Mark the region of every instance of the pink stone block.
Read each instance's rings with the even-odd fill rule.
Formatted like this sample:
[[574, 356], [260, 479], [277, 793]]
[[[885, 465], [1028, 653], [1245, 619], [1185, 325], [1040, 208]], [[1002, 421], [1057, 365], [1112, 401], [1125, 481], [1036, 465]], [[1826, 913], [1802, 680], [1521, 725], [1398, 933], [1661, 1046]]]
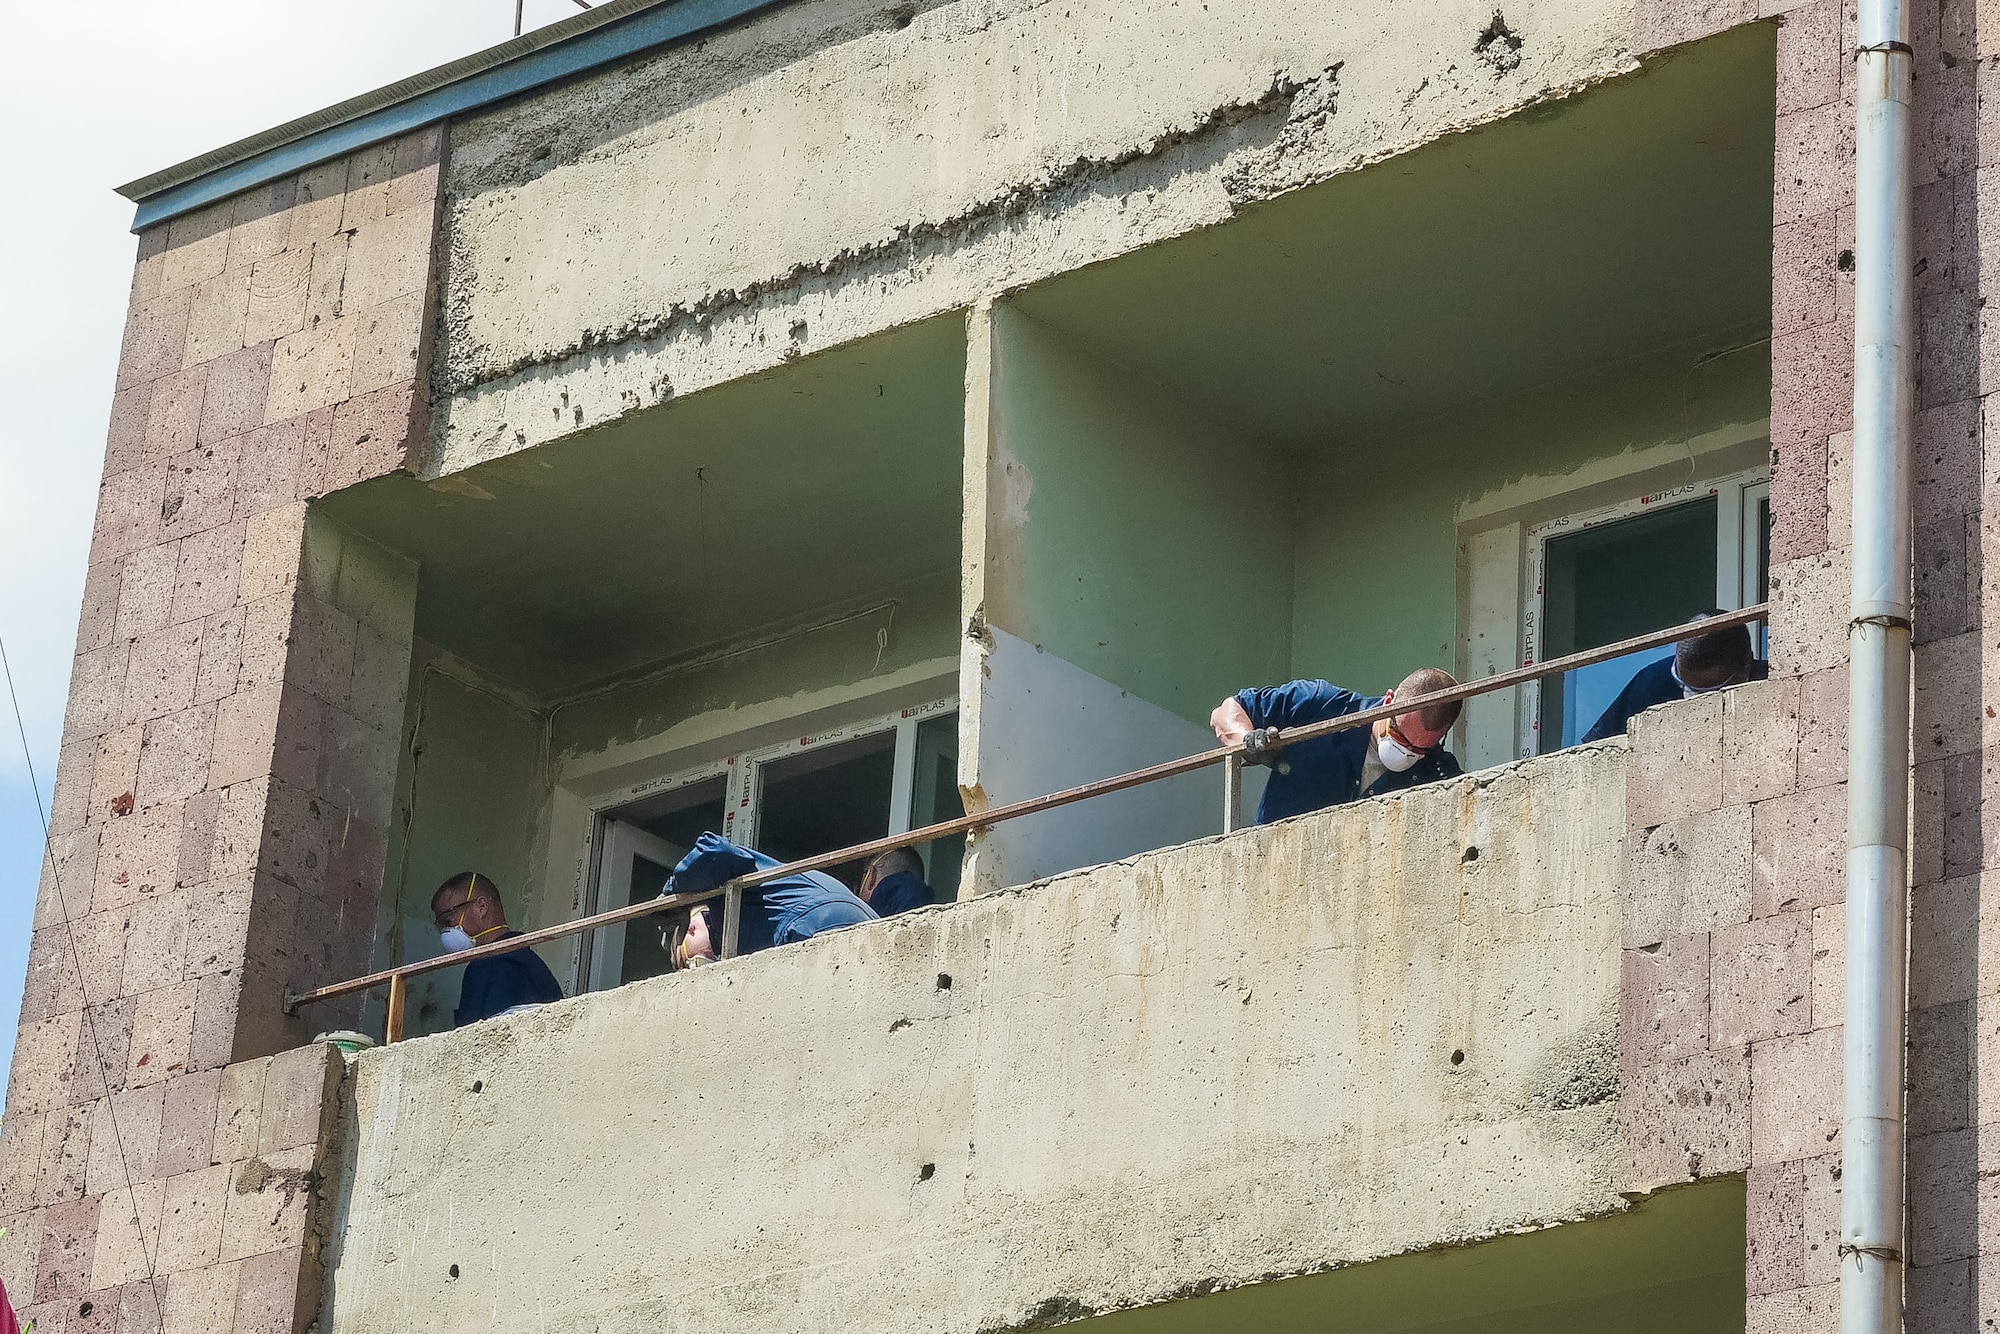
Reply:
[[146, 1181], [155, 1177], [162, 1126], [162, 1087], [119, 1093], [91, 1104], [89, 1167], [86, 1194], [101, 1195], [125, 1185], [127, 1180]]
[[307, 249], [282, 251], [257, 264], [252, 271], [244, 338], [246, 343], [253, 345], [287, 336], [304, 328], [313, 250]]
[[215, 705], [200, 705], [146, 723], [138, 773], [137, 795], [140, 804], [188, 798], [200, 793], [206, 784], [210, 750], [215, 733]]
[[1652, 709], [1633, 719], [1630, 729], [1631, 755], [1627, 768], [1627, 818], [1630, 826], [1639, 830], [1720, 806], [1723, 774], [1723, 702], [1719, 696], [1709, 695]]
[[306, 1269], [301, 1247], [291, 1247], [243, 1259], [239, 1274], [235, 1321], [230, 1334], [299, 1334], [311, 1316], [310, 1301], [302, 1301], [301, 1276]]
[[416, 385], [403, 381], [336, 405], [328, 447], [318, 480], [322, 491], [333, 491], [387, 474], [405, 466], [407, 452], [414, 439], [417, 406]]
[[37, 1023], [23, 1023], [18, 1030], [6, 1101], [8, 1113], [45, 1111], [68, 1106], [76, 1059], [81, 1014], [71, 1013]]
[[1759, 1043], [1751, 1048], [1751, 1134], [1752, 1160], [1759, 1164], [1805, 1159], [1839, 1151], [1844, 1030], [1835, 1026]]
[[254, 430], [264, 424], [264, 411], [268, 400], [275, 345], [273, 341], [259, 341], [217, 359], [209, 368], [199, 428], [199, 442], [207, 445]]
[[237, 691], [242, 685], [240, 674], [243, 662], [246, 612], [241, 606], [206, 617], [202, 622], [202, 635], [194, 701], [198, 704], [217, 703]]
[[1746, 1232], [1747, 1250], [1746, 1287], [1751, 1296], [1799, 1287], [1804, 1275], [1804, 1182], [1800, 1163], [1782, 1163], [1754, 1166], [1748, 1171]]
[[123, 390], [180, 370], [192, 297], [190, 289], [173, 290], [135, 307], [128, 315], [120, 357], [117, 384]]
[[1800, 724], [1798, 679], [1783, 678], [1748, 684], [1724, 693], [1722, 803], [1737, 806], [1791, 792], [1795, 784]]
[[1750, 1164], [1750, 1059], [1742, 1049], [1711, 1050], [1676, 1061], [1649, 1065], [1623, 1074], [1618, 1121], [1626, 1158], [1623, 1189], [1642, 1190], [1701, 1177], [1742, 1171]]
[[291, 227], [290, 212], [297, 201], [297, 179], [287, 178], [255, 187], [233, 198], [227, 263], [231, 267], [253, 264], [282, 252], [289, 242]]
[[66, 746], [80, 742], [92, 742], [122, 724], [123, 694], [129, 663], [129, 645], [115, 642], [106, 648], [78, 654], [72, 668], [69, 699], [65, 718], [64, 741]]
[[138, 995], [134, 1016], [133, 1034], [127, 1069], [127, 1086], [140, 1087], [172, 1078], [188, 1068], [194, 1014], [196, 982], [187, 981]]
[[175, 574], [179, 558], [179, 542], [167, 541], [134, 552], [119, 562], [122, 572], [118, 587], [113, 639], [127, 643], [142, 636], [165, 628], [172, 623]]
[[227, 521], [189, 536], [180, 543], [176, 567], [172, 619], [178, 623], [227, 614], [235, 607], [239, 573], [245, 544], [245, 524]]
[[156, 1167], [161, 1177], [169, 1177], [206, 1167], [211, 1161], [220, 1070], [206, 1070], [184, 1075], [163, 1085], [162, 1120]]
[[1845, 666], [1824, 669], [1800, 678], [1800, 737], [1796, 786], [1803, 789], [1845, 781], [1847, 774], [1846, 740], [1848, 704], [1848, 674]]
[[166, 483], [165, 459], [127, 472], [107, 475], [101, 483], [90, 558], [93, 563], [125, 556], [161, 541], [161, 510]]
[[96, 1196], [81, 1200], [50, 1207], [43, 1215], [42, 1247], [35, 1289], [37, 1296], [44, 1298], [82, 1298], [88, 1291], [96, 1237], [99, 1201]]
[[243, 519], [287, 505], [301, 496], [301, 457], [305, 434], [305, 422], [292, 421], [258, 429], [243, 439], [240, 456], [236, 518]]
[[127, 724], [147, 721], [188, 708], [192, 703], [200, 655], [202, 631], [200, 624], [186, 623], [141, 636], [131, 646], [127, 678], [124, 691], [122, 721]]
[[1840, 901], [1844, 895], [1847, 803], [1844, 784], [1812, 789], [1759, 803], [1752, 808], [1752, 856], [1751, 879], [1752, 916], [1760, 918], [1802, 910]]
[[146, 434], [145, 459], [150, 462], [167, 458], [195, 447], [200, 441], [200, 426], [209, 370], [208, 365], [198, 365], [163, 378], [153, 385]]
[[1777, 122], [1774, 174], [1774, 220], [1781, 224], [1835, 211], [1850, 202], [1854, 136], [1853, 115], [1841, 103], [1831, 103], [1779, 115]]
[[1722, 928], [1714, 934], [1712, 951], [1711, 1042], [1717, 1046], [1738, 1046], [1806, 1031], [1811, 1026], [1812, 958], [1811, 915], [1806, 912], [1793, 912]]
[[1622, 1065], [1636, 1066], [1676, 1060], [1708, 1049], [1709, 938], [1708, 934], [1672, 937], [1657, 945], [1622, 951], [1621, 975], [1620, 1056]]
[[227, 262], [229, 226], [233, 212], [233, 203], [223, 202], [175, 218], [168, 223], [168, 242], [163, 254], [162, 287], [166, 289], [194, 285], [221, 273]]
[[145, 463], [147, 456], [147, 430], [151, 409], [152, 386], [150, 382], [117, 391], [113, 399], [103, 469], [104, 474], [126, 471]]
[[1815, 0], [1787, 11], [1778, 28], [1777, 55], [1777, 113], [1782, 114], [1824, 106], [1840, 101], [1843, 54], [1841, 13], [1838, 6], [1825, 0]]
[[1773, 235], [1773, 329], [1789, 332], [1835, 322], [1839, 317], [1840, 253], [1838, 218], [1830, 212], [1775, 227]]
[[1771, 667], [1774, 676], [1800, 675], [1846, 664], [1848, 649], [1848, 619], [1851, 591], [1851, 556], [1847, 550], [1831, 551], [1774, 565], [1771, 571], [1772, 631]]
[[183, 350], [183, 364], [191, 366], [211, 362], [243, 348], [251, 275], [248, 264], [222, 270], [219, 274], [196, 285], [190, 310], [187, 335]]

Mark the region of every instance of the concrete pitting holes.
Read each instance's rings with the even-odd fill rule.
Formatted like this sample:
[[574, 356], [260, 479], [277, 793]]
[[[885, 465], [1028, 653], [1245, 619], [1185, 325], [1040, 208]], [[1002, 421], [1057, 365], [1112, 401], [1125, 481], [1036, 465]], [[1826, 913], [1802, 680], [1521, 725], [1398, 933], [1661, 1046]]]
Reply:
[[449, 1266], [448, 1274], [451, 1279], [457, 1279], [460, 1275], [460, 1268], [458, 1264], [454, 1263]]
[[918, 1178], [920, 1182], [931, 1180], [935, 1172], [935, 1164], [926, 1162], [921, 1166]]
[[953, 985], [953, 980], [950, 974], [942, 972], [938, 974], [936, 986], [939, 991], [950, 991]]
[[1465, 1053], [1461, 1050], [1454, 1050], [1450, 1058], [1451, 1064], [1456, 1067], [1462, 1065], [1466, 1058]]

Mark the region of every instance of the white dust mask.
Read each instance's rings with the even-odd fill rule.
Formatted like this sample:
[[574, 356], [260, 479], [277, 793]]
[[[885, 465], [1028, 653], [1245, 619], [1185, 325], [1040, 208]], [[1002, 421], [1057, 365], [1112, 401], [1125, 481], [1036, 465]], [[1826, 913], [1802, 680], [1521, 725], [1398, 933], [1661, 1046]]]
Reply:
[[1386, 732], [1376, 739], [1376, 755], [1381, 764], [1390, 771], [1403, 772], [1413, 768], [1423, 757], [1423, 753], [1409, 748], [1396, 739], [1393, 734]]
[[473, 948], [474, 940], [461, 926], [454, 925], [443, 929], [439, 933], [441, 944], [446, 951], [452, 953], [462, 952]]

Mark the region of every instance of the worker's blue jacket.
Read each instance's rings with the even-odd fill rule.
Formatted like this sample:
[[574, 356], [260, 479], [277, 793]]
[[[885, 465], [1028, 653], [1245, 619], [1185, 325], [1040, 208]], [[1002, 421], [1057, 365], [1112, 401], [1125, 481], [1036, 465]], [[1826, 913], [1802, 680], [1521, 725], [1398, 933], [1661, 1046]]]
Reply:
[[[1417, 764], [1403, 773], [1385, 769], [1365, 793], [1360, 788], [1364, 765], [1373, 739], [1373, 727], [1362, 726], [1286, 746], [1278, 755], [1290, 771], [1272, 769], [1259, 805], [1258, 823], [1263, 824], [1371, 796], [1408, 789], [1431, 781], [1458, 776], [1463, 772], [1455, 757], [1442, 747], [1427, 752]], [[1384, 702], [1382, 697], [1364, 697], [1323, 680], [1297, 680], [1282, 686], [1244, 689], [1235, 697], [1255, 727], [1295, 728], [1376, 707]]]
[[880, 918], [932, 904], [934, 900], [933, 890], [919, 877], [908, 872], [899, 872], [883, 878], [876, 886], [868, 904]]
[[[528, 946], [518, 950], [472, 961], [465, 967], [458, 1005], [454, 1014], [455, 1025], [462, 1026], [496, 1016], [520, 1006], [554, 1002], [564, 998], [560, 985], [544, 961]], [[514, 938], [522, 933], [510, 929], [499, 940]]]
[[[744, 954], [808, 938], [824, 931], [877, 918], [877, 914], [833, 877], [819, 872], [802, 872], [744, 890], [737, 953]], [[713, 833], [703, 833], [674, 870], [667, 892], [677, 894], [707, 891], [752, 871], [772, 869], [782, 864], [768, 855], [743, 847]], [[708, 920], [719, 929], [722, 919], [719, 913]]]
[[[1674, 658], [1669, 656], [1648, 664], [1637, 671], [1624, 688], [1581, 739], [1584, 744], [1625, 734], [1631, 718], [1650, 707], [1684, 698], [1683, 687], [1674, 672]], [[1770, 666], [1765, 659], [1753, 659], [1748, 678], [1754, 681], [1768, 680]]]

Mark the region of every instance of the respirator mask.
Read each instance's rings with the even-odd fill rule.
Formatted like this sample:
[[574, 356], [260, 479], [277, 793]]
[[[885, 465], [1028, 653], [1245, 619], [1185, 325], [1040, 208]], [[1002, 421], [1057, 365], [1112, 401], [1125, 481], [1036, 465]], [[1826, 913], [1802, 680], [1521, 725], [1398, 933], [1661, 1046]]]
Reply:
[[1397, 736], [1392, 728], [1376, 738], [1375, 746], [1377, 760], [1387, 769], [1394, 772], [1404, 772], [1414, 767], [1423, 757], [1424, 752], [1408, 746]]

